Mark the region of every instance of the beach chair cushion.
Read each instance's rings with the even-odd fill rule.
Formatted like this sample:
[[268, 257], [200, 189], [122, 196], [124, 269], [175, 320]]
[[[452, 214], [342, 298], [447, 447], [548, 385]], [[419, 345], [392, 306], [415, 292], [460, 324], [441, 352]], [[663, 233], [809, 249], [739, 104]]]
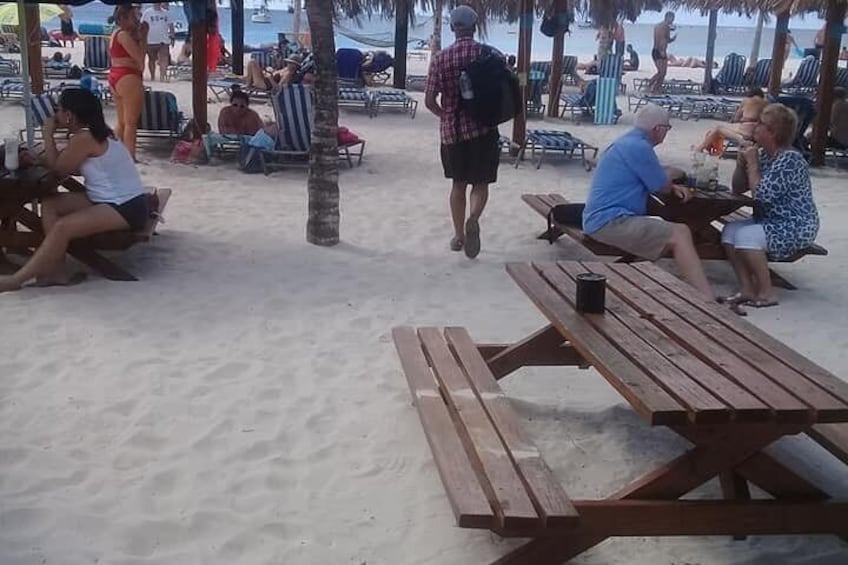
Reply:
[[728, 91], [732, 91], [740, 89], [744, 87], [744, 74], [746, 66], [746, 58], [740, 54], [734, 53], [729, 53], [724, 60], [722, 66], [714, 80], [716, 84], [717, 90]]
[[784, 89], [791, 91], [803, 91], [814, 90], [817, 84], [820, 66], [818, 59], [814, 56], [807, 56], [802, 61], [796, 74], [791, 81], [784, 85]]
[[312, 121], [314, 117], [311, 92], [311, 86], [300, 84], [293, 84], [282, 87], [276, 95], [272, 97], [272, 101], [279, 130], [276, 146], [277, 150], [297, 153], [308, 154], [311, 146], [311, 135]]
[[30, 105], [35, 123], [39, 127], [44, 125], [45, 121], [56, 113], [56, 103], [52, 94], [41, 94], [39, 95], [34, 95], [30, 101]]
[[177, 136], [181, 133], [182, 115], [179, 109], [175, 95], [171, 92], [159, 91], [144, 92], [144, 103], [138, 125], [138, 132], [140, 136], [147, 134], [164, 134], [168, 136]]
[[754, 70], [752, 82], [752, 86], [762, 88], [767, 88], [770, 78], [772, 59], [762, 59], [757, 61]]
[[364, 60], [364, 55], [359, 49], [343, 48], [336, 51], [336, 60], [339, 84], [341, 85], [359, 87], [364, 86], [364, 77], [362, 71], [362, 64]]
[[84, 38], [84, 67], [92, 71], [97, 71], [106, 72], [111, 66], [111, 61], [109, 53], [109, 38], [102, 36], [89, 36]]

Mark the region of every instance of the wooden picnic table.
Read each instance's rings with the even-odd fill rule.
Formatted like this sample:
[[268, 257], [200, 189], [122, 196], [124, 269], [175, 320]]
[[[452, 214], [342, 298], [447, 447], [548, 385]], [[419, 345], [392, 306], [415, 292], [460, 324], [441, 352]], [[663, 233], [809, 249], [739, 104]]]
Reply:
[[[502, 565], [561, 563], [612, 536], [795, 534], [848, 534], [848, 501], [838, 501], [763, 449], [786, 435], [826, 431], [834, 439], [833, 424], [848, 422], [848, 384], [780, 342], [716, 304], [702, 299], [695, 289], [653, 265], [564, 261], [555, 263], [509, 263], [506, 270], [550, 323], [544, 328], [511, 345], [479, 345], [479, 350], [497, 380], [527, 365], [580, 365], [593, 367], [650, 425], [664, 425], [693, 444], [687, 452], [641, 477], [602, 500], [573, 500], [577, 526], [548, 533], [535, 532], [534, 539], [494, 563]], [[607, 276], [606, 313], [584, 315], [575, 310], [576, 276], [587, 271]], [[724, 500], [678, 500], [712, 478], [719, 478]], [[748, 484], [755, 485], [774, 498], [754, 500]], [[844, 447], [821, 442], [846, 462]]]
[[684, 223], [690, 227], [699, 257], [703, 259], [726, 259], [726, 254], [721, 245], [721, 232], [713, 223], [743, 207], [753, 205], [754, 200], [748, 196], [734, 193], [726, 186], [719, 185], [718, 190], [695, 189], [691, 190], [692, 198], [685, 203], [676, 197], [669, 195], [651, 195], [648, 202], [648, 214], [661, 217], [672, 222]]

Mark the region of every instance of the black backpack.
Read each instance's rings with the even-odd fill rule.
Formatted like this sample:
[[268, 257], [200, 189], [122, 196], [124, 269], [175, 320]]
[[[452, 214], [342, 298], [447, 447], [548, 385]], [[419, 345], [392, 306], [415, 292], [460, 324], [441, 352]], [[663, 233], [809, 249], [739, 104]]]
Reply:
[[467, 66], [465, 72], [470, 80], [473, 92], [473, 99], [462, 99], [462, 107], [471, 117], [474, 121], [484, 126], [493, 127], [510, 120], [522, 111], [521, 93], [517, 76], [510, 70], [501, 54], [489, 46], [482, 45], [478, 57]]

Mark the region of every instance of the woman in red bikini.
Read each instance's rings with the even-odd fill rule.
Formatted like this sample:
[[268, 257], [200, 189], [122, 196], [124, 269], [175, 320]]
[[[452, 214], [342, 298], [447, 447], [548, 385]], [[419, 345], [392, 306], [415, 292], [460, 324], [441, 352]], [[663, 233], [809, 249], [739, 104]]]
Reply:
[[119, 29], [111, 36], [110, 46], [111, 66], [108, 76], [108, 81], [116, 103], [117, 115], [116, 135], [127, 148], [134, 159], [136, 158], [136, 141], [137, 125], [142, 111], [144, 96], [142, 74], [147, 46], [148, 25], [140, 23], [137, 9], [129, 5], [121, 5], [115, 9], [114, 20]]

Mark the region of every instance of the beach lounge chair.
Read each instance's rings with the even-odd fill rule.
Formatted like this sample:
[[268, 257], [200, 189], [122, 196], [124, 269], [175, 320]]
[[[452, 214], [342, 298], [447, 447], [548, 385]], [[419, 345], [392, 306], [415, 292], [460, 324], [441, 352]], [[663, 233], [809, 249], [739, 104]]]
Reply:
[[[43, 126], [46, 120], [55, 114], [56, 110], [56, 100], [54, 94], [50, 93], [33, 95], [30, 101], [30, 107], [35, 127], [35, 139], [43, 139]], [[22, 129], [18, 134], [22, 142], [25, 139], [26, 129]], [[63, 133], [68, 134], [67, 128], [57, 128], [57, 133]]]
[[283, 58], [278, 51], [274, 50], [253, 51], [250, 55], [251, 60], [255, 61], [261, 69], [272, 68], [276, 70], [282, 68], [283, 64]]
[[[519, 150], [514, 167], [518, 167], [520, 161], [524, 159], [527, 148], [531, 149], [531, 163], [535, 165], [536, 170], [540, 168], [545, 156], [551, 153], [562, 152], [563, 156], [570, 158], [579, 157], [585, 169], [590, 172], [594, 165], [594, 160], [597, 156], [598, 148], [587, 143], [565, 131], [555, 130], [532, 129], [527, 131], [524, 145]], [[587, 152], [591, 152], [591, 157], [587, 160]], [[536, 160], [537, 151], [540, 157]]]
[[563, 68], [562, 72], [561, 85], [577, 85], [577, 80], [579, 77], [576, 70], [578, 62], [578, 58], [575, 56], [570, 56], [566, 55], [563, 59]]
[[418, 101], [410, 96], [404, 90], [393, 90], [384, 89], [380, 90], [372, 91], [375, 117], [383, 109], [395, 109], [405, 113], [409, 114], [410, 119], [414, 119], [417, 113]]
[[746, 58], [736, 53], [730, 53], [725, 58], [721, 68], [712, 82], [713, 94], [730, 93], [737, 93], [744, 92], [746, 87], [744, 78], [744, 74], [746, 66]]
[[[284, 168], [293, 164], [308, 165], [311, 145], [311, 134], [313, 115], [313, 105], [311, 89], [308, 85], [295, 84], [285, 86], [271, 98], [279, 133], [275, 142], [275, 148], [271, 150], [258, 150], [263, 171], [267, 176], [274, 168]], [[345, 159], [350, 167], [353, 167], [353, 158], [358, 157], [357, 164], [361, 163], [366, 141], [360, 139], [354, 142], [339, 143], [339, 156]], [[358, 147], [358, 152], [351, 151]]]
[[528, 97], [526, 107], [526, 112], [527, 116], [544, 116], [545, 106], [542, 100], [542, 96], [548, 84], [550, 78], [551, 66], [551, 62], [531, 62], [528, 72]]
[[107, 74], [111, 65], [111, 61], [109, 53], [109, 38], [104, 36], [88, 36], [84, 38], [84, 60], [83, 65], [85, 70], [91, 74], [102, 76]]
[[848, 67], [844, 68], [838, 68], [837, 70], [835, 84], [836, 87], [848, 88]]
[[750, 86], [761, 88], [767, 88], [770, 79], [772, 60], [770, 59], [759, 59], [755, 65], [751, 79]]
[[807, 56], [802, 61], [795, 76], [788, 82], [782, 85], [782, 91], [788, 94], [801, 94], [814, 93], [817, 88], [820, 64], [817, 58], [813, 56]]
[[10, 59], [0, 58], [0, 77], [21, 77], [20, 64], [18, 60]]
[[[809, 161], [811, 155], [809, 143], [805, 135], [807, 130], [811, 125], [816, 113], [814, 102], [808, 97], [801, 95], [783, 95], [776, 97], [769, 96], [769, 101], [783, 104], [795, 111], [798, 119], [798, 127], [792, 145], [797, 150]], [[738, 154], [739, 144], [732, 140], [727, 140], [722, 157], [727, 158], [736, 158]]]
[[177, 100], [173, 93], [162, 91], [146, 91], [144, 95], [144, 103], [139, 121], [137, 134], [137, 138], [161, 138], [176, 139], [181, 135], [187, 121], [178, 107]]
[[[599, 66], [599, 76], [596, 82], [596, 88], [594, 94], [594, 123], [608, 125], [616, 123], [620, 113], [616, 105], [616, 96], [619, 90], [625, 91], [625, 87], [621, 81], [623, 61], [620, 55], [606, 55], [602, 60]], [[584, 94], [588, 101], [589, 86]]]
[[374, 93], [363, 88], [347, 87], [341, 86], [338, 91], [338, 106], [356, 109], [360, 109], [366, 112], [372, 119], [376, 114], [376, 106], [374, 97]]

